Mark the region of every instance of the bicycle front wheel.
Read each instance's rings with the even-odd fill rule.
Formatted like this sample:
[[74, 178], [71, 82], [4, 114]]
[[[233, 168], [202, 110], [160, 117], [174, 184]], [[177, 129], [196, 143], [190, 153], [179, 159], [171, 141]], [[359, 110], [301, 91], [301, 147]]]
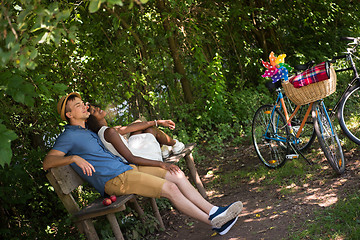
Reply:
[[256, 152], [262, 163], [266, 166], [270, 168], [276, 168], [281, 166], [285, 163], [287, 154], [289, 150], [289, 145], [287, 141], [288, 129], [284, 115], [277, 109], [270, 105], [262, 105], [256, 112], [253, 119], [252, 126], [252, 136], [253, 142]]
[[358, 84], [351, 88], [349, 92], [346, 93], [344, 97], [341, 101], [339, 107], [338, 114], [338, 118], [341, 128], [348, 138], [360, 146], [360, 129], [359, 125], [360, 119], [359, 96], [360, 98], [360, 85]]
[[324, 105], [323, 101], [318, 101], [313, 104], [313, 110], [312, 115], [314, 119], [314, 125], [317, 136], [321, 147], [329, 163], [336, 173], [341, 174], [345, 171], [345, 161], [341, 145], [332, 123]]

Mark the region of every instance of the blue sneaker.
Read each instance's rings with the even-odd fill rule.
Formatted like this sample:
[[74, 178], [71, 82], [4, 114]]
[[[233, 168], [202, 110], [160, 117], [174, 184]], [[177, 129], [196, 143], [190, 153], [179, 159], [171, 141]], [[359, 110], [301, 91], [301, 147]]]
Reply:
[[213, 228], [217, 233], [221, 235], [225, 235], [232, 227], [236, 222], [238, 219], [238, 217], [236, 217], [234, 218], [223, 225], [222, 227], [218, 228]]
[[219, 209], [214, 213], [209, 216], [209, 220], [210, 220], [213, 227], [217, 229], [222, 227], [225, 224], [239, 215], [243, 208], [243, 205], [241, 201], [237, 201], [225, 207], [219, 207]]

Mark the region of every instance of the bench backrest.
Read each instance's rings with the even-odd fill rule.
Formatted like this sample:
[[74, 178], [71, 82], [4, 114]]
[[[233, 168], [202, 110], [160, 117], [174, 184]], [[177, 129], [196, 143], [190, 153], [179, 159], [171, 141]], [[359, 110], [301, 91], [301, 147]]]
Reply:
[[70, 165], [65, 166], [57, 167], [49, 169], [49, 171], [46, 176], [57, 194], [67, 210], [72, 214], [77, 213], [80, 209], [77, 203], [73, 197], [71, 193], [72, 191], [84, 183], [81, 177], [74, 171]]
[[68, 194], [70, 193], [79, 186], [83, 184], [83, 180], [73, 169], [70, 165], [65, 165], [67, 166], [63, 166], [50, 169], [50, 172], [54, 177], [58, 183], [63, 194]]

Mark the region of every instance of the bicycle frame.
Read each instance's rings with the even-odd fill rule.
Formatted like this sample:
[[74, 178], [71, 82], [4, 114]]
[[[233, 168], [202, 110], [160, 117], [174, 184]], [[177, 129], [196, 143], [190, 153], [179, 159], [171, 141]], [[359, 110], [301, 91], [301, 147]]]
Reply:
[[338, 110], [339, 104], [351, 87], [357, 84], [360, 84], [360, 78], [355, 63], [353, 59], [353, 53], [358, 44], [356, 44], [355, 47], [348, 49], [345, 55], [338, 56], [334, 57], [330, 60], [331, 63], [335, 63], [337, 59], [345, 59], [350, 62], [350, 67], [342, 69], [338, 69], [334, 71], [337, 72], [351, 71], [355, 74], [354, 75], [353, 79], [349, 82], [347, 87], [346, 88], [343, 92], [341, 96], [337, 101], [335, 105], [331, 110], [330, 108], [330, 115], [331, 117], [335, 115]]
[[[293, 130], [291, 127], [291, 121], [294, 117], [298, 111], [300, 109], [301, 105], [296, 106], [295, 110], [294, 111], [290, 117], [289, 116], [284, 100], [284, 96], [280, 88], [276, 89], [278, 93], [276, 103], [271, 113], [271, 118], [273, 118], [275, 111], [276, 108], [279, 108], [279, 110], [284, 112], [285, 118], [290, 129], [290, 133], [293, 134]], [[308, 117], [311, 111], [313, 103], [310, 103], [310, 104], [306, 112], [299, 129], [295, 137], [296, 137], [294, 144], [298, 143], [300, 135]], [[279, 138], [268, 138], [272, 140], [286, 142], [287, 140], [286, 138], [279, 136], [277, 137]], [[265, 132], [268, 132], [270, 126], [270, 122], [267, 128]]]
[[[290, 117], [289, 116], [284, 100], [284, 96], [280, 89], [277, 89], [278, 93], [278, 95], [275, 106], [278, 106], [280, 110], [284, 109], [283, 110], [287, 124], [290, 128], [290, 133], [293, 133], [293, 131], [291, 127], [291, 121], [294, 117], [298, 111], [300, 109], [301, 105], [297, 105]], [[310, 104], [307, 110], [300, 126], [299, 130], [297, 131], [296, 138], [299, 138], [303, 128], [310, 113], [312, 108], [313, 103], [310, 103]]]

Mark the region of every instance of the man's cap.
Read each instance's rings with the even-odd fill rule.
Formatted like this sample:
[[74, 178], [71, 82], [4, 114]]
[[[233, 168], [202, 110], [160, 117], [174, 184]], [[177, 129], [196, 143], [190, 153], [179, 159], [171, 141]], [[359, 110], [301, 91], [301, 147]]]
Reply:
[[65, 109], [66, 103], [69, 97], [73, 95], [74, 95], [79, 98], [81, 99], [81, 98], [80, 94], [76, 93], [77, 92], [72, 92], [67, 95], [62, 97], [59, 101], [57, 105], [57, 110], [60, 115], [62, 120], [66, 121], [67, 120], [65, 114]]

